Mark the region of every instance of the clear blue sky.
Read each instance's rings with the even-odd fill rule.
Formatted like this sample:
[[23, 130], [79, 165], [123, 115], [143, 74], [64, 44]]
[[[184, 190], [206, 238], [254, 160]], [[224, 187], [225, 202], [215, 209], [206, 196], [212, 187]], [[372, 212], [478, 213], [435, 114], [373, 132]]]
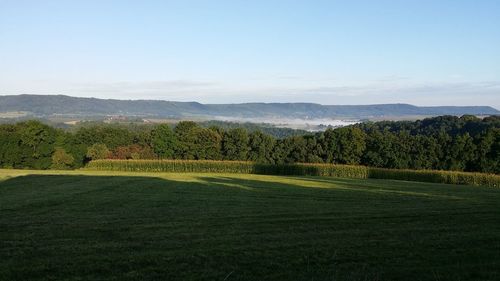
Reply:
[[261, 101], [268, 102], [314, 102], [326, 104], [409, 103], [420, 105], [492, 105], [500, 109], [500, 0], [466, 0], [274, 1], [188, 1], [116, 1], [100, 0], [46, 1], [0, 0], [0, 94], [61, 94], [107, 98], [189, 100], [212, 103]]

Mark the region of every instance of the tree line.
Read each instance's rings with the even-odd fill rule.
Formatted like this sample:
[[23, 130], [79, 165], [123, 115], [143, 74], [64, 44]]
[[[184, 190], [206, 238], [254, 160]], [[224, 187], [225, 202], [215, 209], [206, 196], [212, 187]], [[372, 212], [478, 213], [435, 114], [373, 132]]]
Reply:
[[0, 166], [4, 168], [63, 169], [73, 169], [82, 167], [89, 161], [95, 159], [182, 159], [205, 160], [235, 160], [274, 164], [293, 163], [333, 163], [401, 169], [430, 169], [500, 173], [500, 116], [478, 118], [474, 116], [465, 115], [461, 117], [443, 116], [416, 121], [368, 122], [312, 134], [276, 138], [261, 131], [249, 131], [243, 128], [224, 129], [218, 126], [204, 127], [192, 121], [182, 121], [174, 126], [166, 124], [147, 126], [94, 125], [71, 131], [55, 128], [34, 120], [11, 124], [0, 125]]

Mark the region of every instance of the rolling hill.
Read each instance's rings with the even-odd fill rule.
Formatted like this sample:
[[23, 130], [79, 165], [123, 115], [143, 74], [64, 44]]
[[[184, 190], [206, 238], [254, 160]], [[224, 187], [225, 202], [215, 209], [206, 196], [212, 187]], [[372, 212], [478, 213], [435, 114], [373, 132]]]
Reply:
[[311, 103], [253, 103], [231, 104], [203, 104], [196, 102], [180, 102], [156, 100], [127, 100], [84, 98], [61, 95], [9, 95], [0, 97], [0, 112], [25, 112], [28, 116], [43, 117], [58, 115], [71, 116], [97, 116], [116, 115], [150, 117], [210, 117], [269, 118], [294, 118], [305, 119], [328, 118], [356, 118], [361, 119], [378, 118], [386, 116], [396, 117], [415, 116], [460, 115], [466, 114], [479, 115], [493, 115], [500, 114], [498, 110], [489, 106], [450, 106], [420, 107], [408, 104], [345, 105], [323, 105]]

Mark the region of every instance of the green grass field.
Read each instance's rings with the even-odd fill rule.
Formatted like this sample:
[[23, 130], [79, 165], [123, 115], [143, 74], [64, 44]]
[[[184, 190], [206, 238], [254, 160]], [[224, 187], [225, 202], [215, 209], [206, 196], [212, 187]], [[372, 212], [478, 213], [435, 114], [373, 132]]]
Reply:
[[56, 172], [0, 170], [0, 280], [500, 280], [500, 189], [384, 180], [355, 180], [315, 177], [294, 177], [228, 174], [168, 174], [76, 171]]

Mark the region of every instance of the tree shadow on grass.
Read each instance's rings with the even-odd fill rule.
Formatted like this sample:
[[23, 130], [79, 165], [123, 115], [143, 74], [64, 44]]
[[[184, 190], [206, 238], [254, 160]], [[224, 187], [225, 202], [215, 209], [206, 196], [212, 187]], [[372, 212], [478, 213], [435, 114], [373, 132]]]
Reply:
[[[405, 182], [390, 182], [375, 180], [364, 181], [356, 179], [333, 179], [318, 177], [277, 177], [271, 176], [264, 179], [255, 179], [224, 176], [195, 176], [191, 178], [180, 180], [163, 176], [158, 177], [138, 176], [110, 176], [100, 175], [96, 176], [80, 175], [26, 175], [7, 179], [0, 183], [0, 194], [6, 202], [11, 196], [13, 201], [30, 202], [21, 198], [31, 198], [32, 201], [43, 200], [43, 196], [36, 196], [48, 192], [52, 197], [63, 198], [69, 198], [97, 192], [105, 193], [122, 191], [126, 190], [135, 194], [150, 193], [156, 190], [175, 192], [210, 192], [225, 191], [229, 195], [238, 192], [267, 193], [268, 196], [272, 194], [295, 197], [306, 196], [321, 198], [323, 196], [341, 196], [348, 192], [350, 197], [354, 193], [362, 193], [366, 196], [376, 197], [381, 196], [385, 197], [390, 196], [400, 197], [405, 196], [440, 199], [461, 200], [468, 199], [457, 195], [457, 188], [446, 185], [435, 186], [430, 184], [409, 184]], [[477, 187], [473, 191], [478, 192]], [[499, 195], [499, 191], [493, 194]]]
[[[283, 183], [276, 181], [274, 177], [270, 177], [267, 181], [263, 180], [253, 180], [228, 177], [198, 177], [203, 181], [214, 184], [230, 186], [241, 188], [251, 191], [260, 191], [279, 190], [283, 192], [288, 191], [315, 194], [320, 194], [340, 192], [363, 193], [373, 196], [381, 195], [386, 196], [390, 195], [397, 196], [409, 196], [425, 198], [459, 200], [467, 200], [468, 198], [454, 195], [453, 193], [456, 189], [443, 190], [438, 187], [429, 184], [413, 185], [408, 186], [407, 182], [389, 182], [378, 180], [340, 179], [332, 179], [316, 177], [286, 177], [289, 183]], [[446, 184], [444, 188], [450, 188]]]
[[407, 181], [395, 180], [373, 179], [356, 179], [338, 178], [318, 177], [308, 176], [306, 177], [293, 177], [294, 179], [302, 181], [308, 181], [312, 183], [322, 183], [334, 186], [341, 185], [347, 188], [355, 190], [371, 192], [389, 193], [413, 196], [432, 197], [440, 199], [465, 200], [469, 201], [490, 199], [497, 200], [500, 196], [500, 189], [488, 187], [484, 187], [450, 184]]
[[[230, 280], [314, 280], [330, 279], [341, 273], [333, 265], [330, 251], [315, 251], [316, 239], [304, 240], [311, 228], [303, 225], [318, 223], [306, 217], [312, 213], [300, 211], [316, 207], [303, 193], [312, 191], [297, 185], [227, 177], [198, 176], [190, 180], [172, 180], [162, 177], [123, 176], [40, 175], [28, 175], [8, 179], [0, 183], [0, 279], [13, 280], [81, 279], [152, 280], [223, 280], [232, 272]], [[351, 260], [342, 270], [362, 280], [370, 280], [377, 274], [367, 261], [359, 261], [364, 270], [356, 270], [356, 263]], [[286, 232], [295, 229], [293, 236]]]

